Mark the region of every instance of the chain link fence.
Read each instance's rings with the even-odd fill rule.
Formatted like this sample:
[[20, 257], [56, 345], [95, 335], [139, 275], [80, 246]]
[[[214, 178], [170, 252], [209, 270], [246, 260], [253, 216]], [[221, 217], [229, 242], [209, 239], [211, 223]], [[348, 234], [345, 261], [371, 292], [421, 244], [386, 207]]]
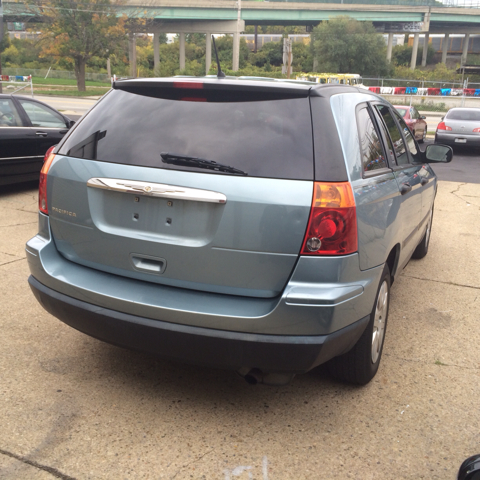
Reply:
[[[443, 8], [441, 7], [466, 8], [480, 8], [480, 1], [476, 0], [446, 0], [442, 1], [434, 0], [274, 0], [278, 2], [297, 3], [299, 2], [304, 3], [312, 3], [351, 4], [365, 4], [384, 5], [429, 6]], [[258, 1], [271, 1], [269, 0], [255, 0]]]
[[[444, 80], [438, 81], [414, 80], [410, 79], [400, 79], [378, 78], [373, 78], [363, 77], [363, 83], [365, 86], [386, 87], [405, 87], [428, 88], [443, 88], [460, 89], [464, 88], [463, 82], [449, 81]], [[465, 88], [476, 89], [480, 89], [480, 83], [475, 83], [469, 82], [465, 86]]]
[[[75, 80], [76, 79], [75, 75], [73, 71], [64, 71], [58, 70], [36, 69], [14, 68], [10, 68], [2, 67], [2, 75], [15, 76], [26, 76], [31, 75], [35, 77], [40, 77], [45, 78], [48, 72], [48, 78], [71, 79]], [[92, 73], [86, 72], [85, 79], [91, 81], [110, 82], [110, 77], [106, 74], [96, 73]]]

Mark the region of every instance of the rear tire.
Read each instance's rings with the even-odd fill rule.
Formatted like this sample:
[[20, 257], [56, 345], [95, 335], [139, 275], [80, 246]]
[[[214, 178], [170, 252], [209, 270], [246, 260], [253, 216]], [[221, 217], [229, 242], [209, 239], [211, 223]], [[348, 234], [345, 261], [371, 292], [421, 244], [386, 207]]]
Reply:
[[427, 255], [429, 246], [433, 216], [433, 204], [429, 215], [429, 219], [427, 223], [427, 228], [424, 236], [414, 251], [412, 255], [412, 259], [422, 259]]
[[427, 132], [427, 128], [424, 129], [426, 130], [424, 130], [422, 138], [417, 142], [421, 143], [424, 143], [426, 139]]
[[383, 347], [387, 323], [389, 306], [391, 278], [389, 267], [385, 264], [377, 292], [375, 303], [370, 316], [370, 320], [365, 330], [360, 338], [353, 348], [348, 352], [340, 356], [334, 358], [326, 364], [331, 375], [340, 380], [361, 385], [364, 385], [371, 381], [376, 374], [380, 363]]

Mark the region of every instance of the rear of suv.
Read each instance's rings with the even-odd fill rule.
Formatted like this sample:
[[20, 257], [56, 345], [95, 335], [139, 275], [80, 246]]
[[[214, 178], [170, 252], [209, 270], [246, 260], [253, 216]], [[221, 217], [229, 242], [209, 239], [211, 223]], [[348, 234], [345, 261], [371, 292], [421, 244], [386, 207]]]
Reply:
[[119, 81], [46, 158], [41, 174], [39, 200], [39, 233], [27, 243], [31, 290], [45, 309], [62, 321], [87, 334], [110, 343], [188, 362], [236, 370], [252, 383], [280, 384], [327, 361], [334, 376], [361, 385], [371, 380], [379, 367], [387, 321], [391, 283], [412, 256], [420, 258], [427, 253], [437, 178], [426, 161], [451, 161], [451, 148], [432, 144], [422, 154], [400, 115], [380, 97], [355, 87], [319, 86], [305, 83], [205, 78], [174, 78]]

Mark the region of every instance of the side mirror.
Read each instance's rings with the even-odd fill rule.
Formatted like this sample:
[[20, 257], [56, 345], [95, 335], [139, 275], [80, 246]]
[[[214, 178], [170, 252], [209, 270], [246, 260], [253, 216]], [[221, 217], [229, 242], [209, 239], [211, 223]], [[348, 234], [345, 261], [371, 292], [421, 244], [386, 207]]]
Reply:
[[474, 456], [467, 458], [462, 464], [460, 468], [458, 473], [457, 480], [480, 480], [480, 455], [474, 455]]
[[426, 147], [425, 153], [426, 163], [450, 163], [453, 157], [453, 152], [452, 148], [448, 146], [435, 144], [431, 144]]
[[76, 122], [74, 120], [70, 120], [70, 118], [67, 122], [67, 127], [70, 129]]
[[420, 116], [419, 118], [423, 120], [427, 119], [426, 118], [426, 116]]

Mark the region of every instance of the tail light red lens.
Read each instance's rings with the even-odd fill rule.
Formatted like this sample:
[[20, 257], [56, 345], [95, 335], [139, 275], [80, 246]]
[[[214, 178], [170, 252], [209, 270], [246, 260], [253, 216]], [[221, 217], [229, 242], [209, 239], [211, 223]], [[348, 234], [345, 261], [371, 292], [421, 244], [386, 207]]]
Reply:
[[357, 251], [358, 244], [355, 200], [350, 182], [338, 183], [326, 183], [316, 182], [314, 186], [314, 193], [308, 226], [301, 252], [302, 255], [345, 255]]
[[49, 214], [48, 210], [47, 197], [47, 181], [48, 171], [56, 155], [53, 152], [55, 146], [51, 146], [47, 151], [44, 158], [44, 163], [40, 173], [39, 188], [39, 210], [43, 213], [47, 215]]
[[480, 128], [477, 128], [473, 129], [473, 132], [478, 133], [480, 133]]
[[204, 97], [183, 97], [179, 99], [182, 101], [199, 102], [205, 102], [208, 100]]
[[204, 87], [203, 83], [202, 82], [194, 81], [182, 80], [184, 81], [174, 81], [173, 84], [174, 88], [193, 89], [203, 89]]
[[452, 128], [448, 126], [445, 125], [445, 122], [440, 122], [437, 127], [437, 131], [438, 130], [452, 131]]

